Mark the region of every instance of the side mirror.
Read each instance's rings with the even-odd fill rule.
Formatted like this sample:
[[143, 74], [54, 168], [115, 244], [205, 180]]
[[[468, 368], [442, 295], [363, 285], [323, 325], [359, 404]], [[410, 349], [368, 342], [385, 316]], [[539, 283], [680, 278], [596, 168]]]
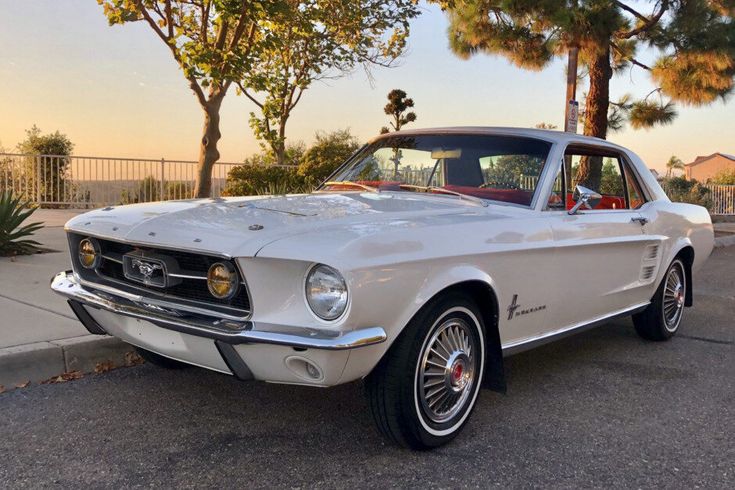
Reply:
[[583, 205], [586, 209], [592, 209], [597, 206], [603, 197], [598, 193], [581, 185], [576, 185], [572, 198], [575, 202], [575, 204], [568, 212], [569, 215], [573, 215], [577, 213]]

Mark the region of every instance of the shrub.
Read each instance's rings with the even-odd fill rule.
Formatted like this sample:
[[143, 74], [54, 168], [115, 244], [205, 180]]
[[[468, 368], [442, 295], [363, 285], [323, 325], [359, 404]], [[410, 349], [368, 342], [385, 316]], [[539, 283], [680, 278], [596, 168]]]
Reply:
[[[26, 159], [24, 167], [25, 177], [37, 190], [42, 202], [59, 202], [69, 199], [69, 194], [74, 194], [76, 190], [68, 175], [70, 163], [69, 157], [73, 151], [74, 145], [67, 136], [58, 131], [44, 135], [38, 127], [34, 125], [30, 130], [26, 130], [26, 139], [17, 145], [17, 149], [21, 153], [29, 155]], [[49, 155], [38, 160], [37, 155]]]
[[281, 194], [308, 192], [310, 187], [305, 178], [299, 174], [296, 167], [288, 167], [268, 165], [253, 162], [258, 158], [249, 158], [244, 165], [235, 167], [228, 173], [227, 183], [222, 195], [231, 196]]
[[227, 183], [222, 195], [231, 196], [254, 195], [271, 195], [309, 192], [323, 181], [359, 147], [357, 141], [347, 129], [328, 133], [317, 133], [315, 143], [307, 150], [302, 143], [286, 149], [286, 160], [289, 165], [276, 167], [274, 157], [268, 153], [257, 154], [245, 160], [244, 165], [235, 167], [228, 173]]
[[712, 181], [713, 184], [724, 185], [735, 185], [735, 170], [724, 170], [717, 174]]
[[682, 202], [694, 204], [710, 208], [712, 204], [710, 194], [710, 190], [695, 180], [688, 180], [682, 177], [672, 177], [667, 179], [663, 182], [663, 186], [670, 199], [675, 202]]
[[18, 197], [14, 197], [10, 191], [0, 192], [0, 255], [5, 256], [33, 253], [40, 244], [36, 241], [29, 238], [34, 232], [43, 227], [43, 224], [38, 222], [21, 226], [24, 221], [35, 211], [35, 208], [30, 207], [31, 203]]
[[333, 133], [317, 133], [315, 142], [304, 154], [298, 169], [299, 174], [317, 184], [321, 183], [330, 175], [356, 151], [360, 145], [354, 136], [352, 136], [348, 129], [331, 132]]

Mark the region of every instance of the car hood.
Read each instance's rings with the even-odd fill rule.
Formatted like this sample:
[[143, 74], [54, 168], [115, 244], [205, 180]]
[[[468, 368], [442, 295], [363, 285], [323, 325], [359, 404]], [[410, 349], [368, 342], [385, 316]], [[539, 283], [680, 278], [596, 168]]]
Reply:
[[471, 201], [460, 200], [453, 196], [427, 196], [411, 193], [372, 193], [346, 192], [270, 197], [257, 197], [187, 200], [108, 207], [80, 215], [67, 222], [66, 229], [77, 233], [146, 245], [188, 250], [227, 256], [253, 257], [267, 244], [290, 236], [319, 232], [329, 233], [347, 228], [365, 233], [388, 226], [424, 226], [438, 219], [445, 221], [456, 215], [487, 215], [488, 210]]

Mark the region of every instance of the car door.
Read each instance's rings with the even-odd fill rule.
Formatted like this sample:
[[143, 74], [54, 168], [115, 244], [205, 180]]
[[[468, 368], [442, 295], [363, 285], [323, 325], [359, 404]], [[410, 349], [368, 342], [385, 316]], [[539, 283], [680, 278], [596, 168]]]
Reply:
[[[624, 155], [604, 147], [585, 145], [569, 145], [566, 149], [547, 209], [555, 243], [554, 259], [557, 270], [556, 296], [551, 320], [557, 329], [597, 320], [623, 311], [641, 303], [641, 288], [646, 281], [642, 281], [647, 259], [653, 251], [653, 241], [643, 231], [644, 220], [638, 208], [646, 202], [635, 181]], [[591, 209], [583, 208], [571, 215], [574, 188], [580, 184], [602, 195], [602, 199]]]

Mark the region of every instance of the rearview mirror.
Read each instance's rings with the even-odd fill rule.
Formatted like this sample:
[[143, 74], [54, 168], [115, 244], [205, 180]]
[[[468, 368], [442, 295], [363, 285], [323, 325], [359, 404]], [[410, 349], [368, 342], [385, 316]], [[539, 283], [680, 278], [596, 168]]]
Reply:
[[447, 149], [437, 148], [432, 150], [431, 154], [431, 158], [435, 160], [442, 159], [458, 159], [461, 157], [462, 151], [461, 149]]
[[575, 202], [575, 204], [568, 212], [569, 215], [573, 215], [577, 213], [583, 205], [586, 209], [592, 209], [598, 205], [602, 198], [600, 194], [590, 189], [580, 185], [576, 185], [572, 198]]

